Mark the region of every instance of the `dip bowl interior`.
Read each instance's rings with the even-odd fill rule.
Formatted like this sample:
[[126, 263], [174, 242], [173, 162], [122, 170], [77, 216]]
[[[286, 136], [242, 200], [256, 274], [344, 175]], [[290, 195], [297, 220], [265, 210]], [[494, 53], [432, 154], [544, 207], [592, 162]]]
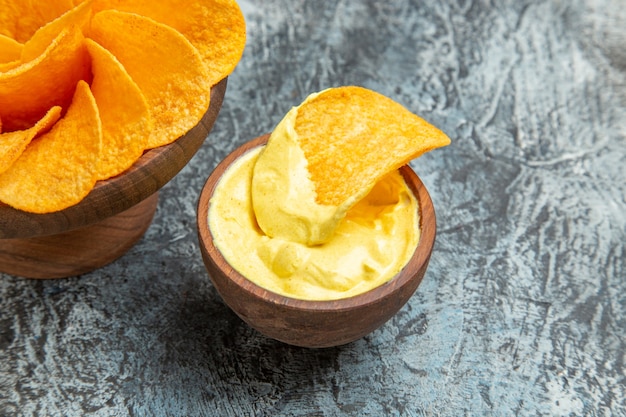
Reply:
[[267, 142], [269, 135], [264, 135], [242, 145], [226, 157], [214, 170], [204, 185], [199, 198], [197, 214], [198, 237], [203, 260], [211, 280], [225, 303], [247, 324], [266, 336], [291, 345], [313, 348], [320, 348], [342, 345], [359, 339], [380, 327], [397, 313], [411, 297], [423, 279], [433, 248], [436, 232], [436, 221], [434, 208], [428, 192], [419, 178], [408, 165], [401, 168], [400, 172], [419, 202], [421, 235], [419, 243], [412, 257], [402, 270], [388, 282], [367, 292], [348, 298], [325, 301], [314, 301], [291, 298], [266, 290], [246, 278], [229, 265], [215, 245], [209, 226], [208, 214], [212, 195], [222, 175], [234, 161], [251, 149], [262, 146]]

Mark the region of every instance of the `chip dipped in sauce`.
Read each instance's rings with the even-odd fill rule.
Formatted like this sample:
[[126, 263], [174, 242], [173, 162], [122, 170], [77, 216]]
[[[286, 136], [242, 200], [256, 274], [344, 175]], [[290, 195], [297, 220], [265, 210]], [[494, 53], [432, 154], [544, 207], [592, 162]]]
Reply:
[[210, 204], [209, 225], [216, 245], [226, 260], [242, 274], [263, 288], [293, 298], [313, 300], [327, 300], [349, 297], [379, 286], [397, 274], [412, 256], [420, 237], [418, 203], [398, 171], [388, 174], [362, 199], [346, 213], [345, 217], [336, 229], [332, 238], [325, 243], [317, 245], [309, 245], [280, 238], [267, 236], [258, 226], [250, 198], [252, 171], [262, 149], [257, 148], [243, 156], [225, 172], [217, 186]]
[[449, 144], [450, 140], [443, 132], [384, 96], [360, 87], [340, 87], [311, 95], [299, 106], [292, 109], [277, 126], [264, 147], [248, 152], [229, 167], [218, 183], [210, 201], [208, 219], [214, 243], [231, 266], [254, 283], [268, 290], [291, 298], [311, 300], [333, 300], [358, 295], [388, 282], [406, 265], [420, 241], [419, 203], [397, 169], [424, 152]]

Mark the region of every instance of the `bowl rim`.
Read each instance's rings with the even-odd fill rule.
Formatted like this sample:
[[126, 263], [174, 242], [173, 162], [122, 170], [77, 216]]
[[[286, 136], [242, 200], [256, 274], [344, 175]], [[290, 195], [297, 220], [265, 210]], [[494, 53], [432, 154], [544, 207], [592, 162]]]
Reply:
[[0, 202], [0, 239], [27, 238], [51, 235], [69, 231], [83, 227], [120, 213], [130, 208], [156, 192], [174, 177], [192, 158], [208, 136], [219, 114], [225, 95], [228, 77], [211, 87], [209, 107], [199, 122], [185, 134], [169, 144], [148, 150], [130, 167], [122, 173], [106, 180], [99, 181], [85, 198], [76, 204], [60, 211], [40, 214], [27, 212], [17, 209]]
[[[418, 244], [412, 256], [402, 270], [384, 284], [365, 292], [349, 297], [332, 300], [309, 300], [290, 297], [270, 291], [256, 284], [234, 269], [226, 260], [213, 243], [213, 236], [208, 223], [208, 213], [211, 204], [210, 200], [223, 172], [234, 162], [245, 154], [254, 149], [265, 144], [269, 138], [269, 133], [249, 141], [238, 147], [226, 156], [212, 171], [201, 190], [198, 202], [197, 217], [198, 238], [201, 249], [220, 270], [238, 287], [252, 296], [262, 299], [267, 302], [294, 310], [324, 312], [338, 312], [367, 306], [392, 296], [399, 289], [411, 283], [417, 273], [428, 265], [434, 244], [436, 233], [436, 217], [433, 204], [427, 189], [413, 169], [408, 165], [401, 166], [400, 171], [408, 185], [418, 200], [420, 217], [419, 221], [421, 232]], [[227, 266], [229, 270], [223, 271], [222, 265]], [[211, 280], [215, 283], [214, 277], [209, 273]]]

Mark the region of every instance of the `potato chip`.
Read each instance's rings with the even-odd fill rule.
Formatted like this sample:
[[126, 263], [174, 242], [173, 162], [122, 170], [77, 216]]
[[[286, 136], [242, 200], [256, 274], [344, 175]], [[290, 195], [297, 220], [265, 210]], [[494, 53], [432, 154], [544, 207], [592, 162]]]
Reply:
[[19, 60], [20, 58], [23, 47], [23, 44], [7, 36], [0, 34], [0, 64], [8, 63], [14, 61]]
[[103, 144], [98, 173], [98, 179], [105, 179], [119, 174], [131, 166], [142, 154], [146, 146], [148, 135], [153, 126], [147, 101], [139, 88], [116, 58], [107, 50], [92, 40], [86, 39], [87, 47], [92, 59], [93, 80], [91, 85], [91, 89], [97, 104], [102, 125], [103, 139]]
[[353, 195], [357, 190], [368, 189], [386, 174], [406, 164], [411, 160], [430, 150], [449, 144], [450, 140], [443, 132], [391, 99], [373, 91], [361, 87], [349, 86], [326, 90], [299, 108], [295, 126], [300, 145], [306, 157], [311, 178], [316, 185], [317, 203], [325, 205], [339, 205]]
[[58, 105], [65, 108], [69, 105], [76, 85], [79, 80], [91, 80], [90, 59], [84, 43], [84, 37], [78, 27], [74, 26], [64, 29], [43, 53], [35, 59], [4, 72], [0, 72], [0, 117], [3, 121], [5, 131], [19, 130], [29, 128], [40, 119], [51, 108]]
[[59, 17], [49, 22], [37, 30], [34, 34], [24, 45], [20, 58], [22, 62], [27, 62], [42, 54], [46, 49], [65, 27], [76, 26], [82, 29], [87, 25], [91, 16], [91, 4], [92, 0], [89, 0], [71, 9]]
[[[44, 117], [29, 129], [4, 133], [0, 135], [0, 174], [6, 171], [18, 158], [26, 148], [29, 143], [38, 135], [50, 129], [59, 119], [61, 115], [61, 107], [57, 106], [49, 110]], [[0, 122], [0, 132], [2, 131]]]
[[212, 86], [232, 72], [242, 55], [246, 39], [246, 28], [243, 15], [236, 1], [232, 0], [201, 0], [187, 1], [183, 8], [178, 0], [163, 0], [159, 1], [145, 0], [96, 0], [93, 6], [95, 11], [106, 9], [114, 9], [138, 14], [148, 17], [172, 27], [185, 36], [198, 50], [208, 70], [208, 75]]
[[0, 201], [20, 210], [36, 213], [45, 213], [61, 210], [77, 203], [85, 197], [93, 187], [96, 181], [96, 174], [101, 146], [101, 127], [96, 103], [87, 83], [79, 80], [71, 104], [64, 117], [57, 122], [49, 132], [32, 141], [19, 158], [0, 177]]
[[4, 72], [8, 72], [8, 71], [21, 65], [22, 65], [22, 63], [19, 59], [13, 61], [4, 63], [0, 63], [0, 73]]
[[257, 223], [266, 235], [309, 245], [317, 245], [328, 241], [351, 208], [367, 195], [383, 177], [427, 151], [449, 143], [447, 135], [389, 98], [360, 87], [341, 87], [310, 95], [300, 106], [292, 108], [275, 128], [254, 166], [251, 185], [251, 198]]
[[8, 36], [22, 43], [30, 39], [37, 29], [58, 17], [74, 6], [72, 0], [54, 0], [50, 1], [32, 0], [0, 0], [0, 34]]
[[198, 52], [185, 37], [174, 29], [144, 16], [113, 10], [106, 10], [94, 14], [88, 36], [110, 51], [121, 62], [147, 99], [155, 126], [148, 139], [148, 149], [171, 143], [197, 124], [209, 107], [211, 87], [206, 70]]

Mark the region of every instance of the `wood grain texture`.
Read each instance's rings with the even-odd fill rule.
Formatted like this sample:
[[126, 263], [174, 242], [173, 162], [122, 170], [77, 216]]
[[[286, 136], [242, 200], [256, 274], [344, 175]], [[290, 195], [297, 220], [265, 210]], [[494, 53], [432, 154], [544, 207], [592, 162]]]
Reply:
[[377, 329], [386, 322], [402, 308], [418, 287], [426, 272], [436, 236], [436, 220], [434, 208], [428, 192], [419, 178], [409, 166], [403, 166], [400, 171], [409, 187], [419, 202], [420, 227], [421, 233], [419, 244], [406, 266], [388, 282], [372, 290], [356, 296], [332, 301], [315, 301], [295, 299], [267, 291], [236, 271], [228, 263], [214, 244], [208, 218], [212, 197], [222, 175], [233, 163], [250, 150], [266, 144], [271, 135], [267, 134], [250, 141], [236, 149], [223, 160], [210, 175], [200, 194], [197, 213], [198, 239], [203, 260], [213, 283], [226, 304], [243, 320], [264, 335], [292, 345], [313, 348], [323, 348], [343, 345], [359, 339]]
[[[249, 39], [242, 60], [228, 82], [228, 92], [215, 127], [194, 158], [160, 192], [159, 207], [144, 237], [122, 257], [100, 270], [74, 278], [35, 282], [0, 273], [0, 416], [369, 416], [626, 416], [626, 200], [626, 33], [626, 13], [621, 0], [536, 0], [407, 2], [371, 0], [339, 1], [241, 0]], [[335, 85], [362, 85], [388, 95], [441, 128], [452, 138], [452, 145], [419, 158], [411, 164], [428, 189], [437, 213], [437, 239], [426, 275], [415, 294], [391, 320], [371, 334], [345, 346], [313, 350], [289, 346], [260, 335], [231, 312], [208, 279], [201, 257], [194, 224], [199, 193], [209, 174], [228, 153], [251, 138], [272, 130], [283, 115], [311, 92]]]
[[111, 262], [121, 256], [140, 239], [150, 224], [158, 204], [158, 193], [155, 193], [127, 210], [84, 227], [56, 234], [26, 238], [0, 239], [0, 271], [20, 277], [42, 279], [65, 278], [90, 272]]

